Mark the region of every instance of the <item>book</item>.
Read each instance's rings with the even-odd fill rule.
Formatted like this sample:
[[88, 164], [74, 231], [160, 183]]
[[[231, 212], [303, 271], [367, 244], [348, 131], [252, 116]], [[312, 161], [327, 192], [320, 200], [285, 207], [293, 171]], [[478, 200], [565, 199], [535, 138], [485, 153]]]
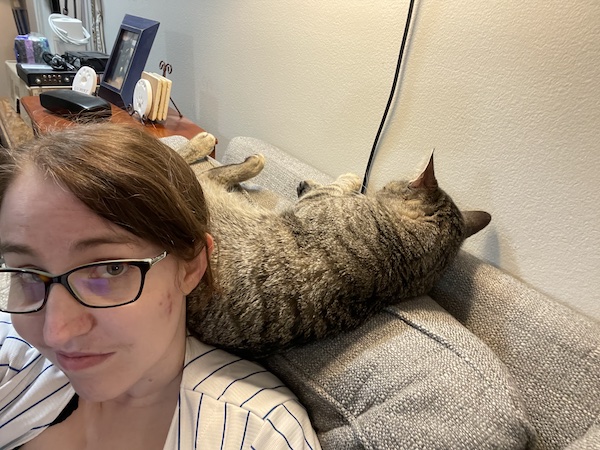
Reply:
[[149, 81], [152, 89], [152, 105], [149, 113], [147, 116], [148, 120], [155, 121], [159, 120], [159, 106], [161, 102], [161, 98], [163, 89], [163, 83], [161, 79], [154, 73], [150, 73], [143, 70], [141, 78]]
[[160, 76], [162, 80], [163, 84], [163, 93], [161, 101], [160, 109], [161, 115], [159, 120], [166, 120], [168, 113], [169, 106], [170, 100], [170, 96], [172, 88], [172, 80], [167, 79], [166, 77]]

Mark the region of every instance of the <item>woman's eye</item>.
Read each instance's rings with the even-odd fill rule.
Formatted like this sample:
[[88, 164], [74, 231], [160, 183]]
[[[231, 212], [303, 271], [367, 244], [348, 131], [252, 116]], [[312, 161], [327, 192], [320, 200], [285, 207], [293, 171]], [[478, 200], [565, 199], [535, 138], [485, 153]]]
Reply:
[[129, 268], [129, 264], [119, 263], [114, 263], [112, 264], [108, 264], [97, 267], [95, 275], [102, 278], [107, 278], [120, 276], [126, 273]]
[[20, 273], [19, 276], [20, 280], [24, 283], [28, 284], [29, 283], [42, 283], [45, 281], [39, 274], [31, 273]]

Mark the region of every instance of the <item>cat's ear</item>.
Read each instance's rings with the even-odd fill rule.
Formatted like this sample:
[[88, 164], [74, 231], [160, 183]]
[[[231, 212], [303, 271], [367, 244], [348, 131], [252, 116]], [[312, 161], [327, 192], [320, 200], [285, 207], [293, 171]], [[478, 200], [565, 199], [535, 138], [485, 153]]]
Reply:
[[439, 186], [435, 177], [434, 170], [433, 154], [432, 152], [428, 165], [418, 178], [410, 182], [409, 185], [412, 188], [431, 189], [435, 189]]
[[461, 211], [465, 225], [465, 239], [480, 231], [486, 227], [490, 223], [491, 219], [491, 215], [484, 211]]

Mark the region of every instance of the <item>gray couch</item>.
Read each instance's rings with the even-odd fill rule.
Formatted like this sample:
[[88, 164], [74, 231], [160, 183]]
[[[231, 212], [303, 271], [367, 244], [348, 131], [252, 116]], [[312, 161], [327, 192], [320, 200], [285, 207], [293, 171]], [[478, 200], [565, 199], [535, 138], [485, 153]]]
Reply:
[[[429, 295], [406, 301], [382, 311], [357, 330], [291, 350], [266, 359], [262, 362], [294, 390], [309, 412], [324, 449], [497, 449], [520, 448], [551, 449], [600, 449], [600, 324], [541, 294], [500, 270], [462, 251]], [[264, 171], [244, 188], [260, 202], [277, 209], [294, 200], [298, 181], [309, 178], [329, 182], [329, 177], [263, 141], [241, 137], [232, 139], [221, 159], [222, 163], [239, 162], [252, 153], [263, 153], [268, 161]]]

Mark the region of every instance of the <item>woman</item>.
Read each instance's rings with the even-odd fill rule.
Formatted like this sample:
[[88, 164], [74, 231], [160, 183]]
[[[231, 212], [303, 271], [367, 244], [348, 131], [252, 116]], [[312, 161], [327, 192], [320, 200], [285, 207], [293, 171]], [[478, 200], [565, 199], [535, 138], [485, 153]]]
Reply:
[[195, 288], [212, 289], [209, 262], [212, 239], [207, 228], [208, 214], [200, 185], [188, 165], [175, 152], [142, 131], [105, 124], [79, 127], [37, 139], [6, 155], [0, 166], [0, 249], [4, 262], [0, 274], [0, 433], [0, 448], [44, 449], [95, 448], [117, 449], [268, 448], [320, 448], [306, 413], [294, 395], [262, 367], [201, 343], [186, 332], [185, 298]]

